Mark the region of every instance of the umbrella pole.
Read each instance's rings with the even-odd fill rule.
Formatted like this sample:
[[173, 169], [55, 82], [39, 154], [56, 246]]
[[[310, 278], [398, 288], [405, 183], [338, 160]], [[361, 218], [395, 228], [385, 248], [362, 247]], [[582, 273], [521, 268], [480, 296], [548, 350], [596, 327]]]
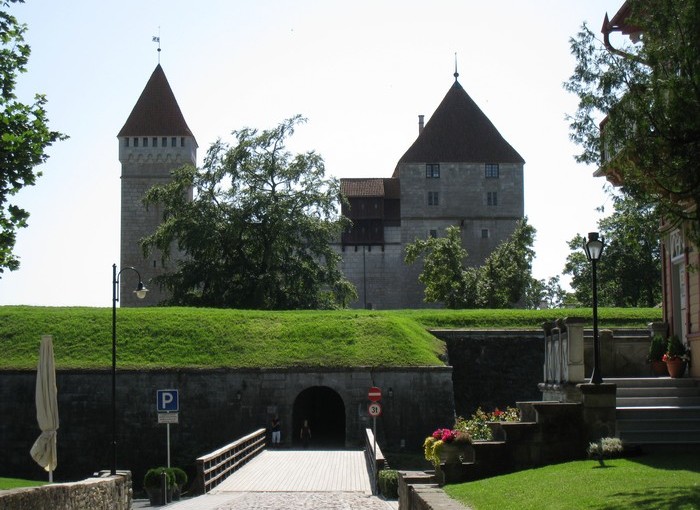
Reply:
[[53, 483], [53, 470], [49, 470], [49, 483]]

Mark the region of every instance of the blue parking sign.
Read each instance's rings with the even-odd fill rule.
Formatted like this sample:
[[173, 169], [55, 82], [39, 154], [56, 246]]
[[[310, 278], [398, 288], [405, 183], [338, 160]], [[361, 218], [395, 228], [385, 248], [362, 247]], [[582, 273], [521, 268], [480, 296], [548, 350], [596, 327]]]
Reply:
[[179, 412], [179, 395], [177, 389], [167, 389], [165, 390], [157, 390], [157, 412]]

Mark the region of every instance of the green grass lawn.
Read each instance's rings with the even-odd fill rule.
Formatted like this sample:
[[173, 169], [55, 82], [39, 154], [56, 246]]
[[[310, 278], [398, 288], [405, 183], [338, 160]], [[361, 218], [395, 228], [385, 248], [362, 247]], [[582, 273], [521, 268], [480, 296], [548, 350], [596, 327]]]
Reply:
[[7, 490], [17, 488], [39, 486], [44, 485], [48, 482], [40, 481], [36, 481], [19, 479], [9, 478], [4, 478], [0, 477], [0, 490]]
[[476, 510], [621, 510], [625, 509], [660, 510], [700, 510], [700, 453], [681, 453], [676, 454], [656, 454], [624, 459], [607, 460], [605, 468], [600, 468], [595, 460], [579, 461], [549, 466], [462, 484], [446, 486], [445, 490], [452, 497]]
[[[255, 311], [168, 307], [118, 309], [117, 313], [118, 365], [120, 369], [212, 368], [340, 367], [344, 366], [403, 367], [440, 365], [446, 346], [427, 331], [432, 328], [511, 329], [541, 329], [542, 322], [568, 316], [591, 318], [591, 309], [557, 310], [408, 310], [386, 311], [351, 310], [325, 311]], [[53, 334], [56, 364], [59, 369], [103, 369], [111, 366], [112, 308], [92, 308], [1, 306], [0, 311], [0, 369], [35, 370], [40, 338], [42, 334]], [[600, 327], [632, 326], [643, 327], [650, 321], [660, 319], [660, 309], [600, 309]]]

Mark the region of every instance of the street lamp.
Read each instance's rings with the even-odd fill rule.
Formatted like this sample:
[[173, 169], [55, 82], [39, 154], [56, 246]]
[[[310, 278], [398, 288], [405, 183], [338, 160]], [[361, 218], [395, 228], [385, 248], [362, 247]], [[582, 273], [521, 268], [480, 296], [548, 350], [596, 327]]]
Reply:
[[143, 299], [148, 291], [143, 284], [140, 273], [134, 267], [126, 267], [117, 272], [117, 265], [113, 263], [113, 287], [112, 310], [112, 451], [113, 457], [112, 462], [111, 475], [116, 475], [117, 453], [117, 436], [116, 413], [116, 304], [119, 300], [119, 281], [121, 273], [128, 269], [137, 273], [139, 281], [136, 290], [133, 291], [139, 299]]
[[600, 367], [600, 348], [598, 331], [597, 302], [597, 277], [596, 266], [601, 257], [604, 246], [605, 246], [604, 239], [600, 238], [597, 232], [588, 233], [588, 240], [584, 245], [584, 250], [588, 259], [592, 265], [592, 280], [593, 326], [594, 360], [593, 372], [589, 383], [598, 384], [602, 383], [602, 377]]

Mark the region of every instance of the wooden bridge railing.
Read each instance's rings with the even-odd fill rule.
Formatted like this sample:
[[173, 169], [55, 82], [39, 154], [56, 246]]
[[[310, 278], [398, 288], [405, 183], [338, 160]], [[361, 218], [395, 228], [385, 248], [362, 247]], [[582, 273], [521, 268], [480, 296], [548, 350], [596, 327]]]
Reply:
[[200, 495], [208, 492], [264, 450], [266, 437], [266, 429], [261, 428], [217, 450], [197, 458], [197, 488]]
[[365, 439], [366, 443], [365, 448], [365, 455], [370, 482], [372, 488], [373, 494], [378, 494], [378, 473], [387, 466], [386, 460], [378, 444], [376, 443], [372, 429], [366, 427], [365, 432]]

